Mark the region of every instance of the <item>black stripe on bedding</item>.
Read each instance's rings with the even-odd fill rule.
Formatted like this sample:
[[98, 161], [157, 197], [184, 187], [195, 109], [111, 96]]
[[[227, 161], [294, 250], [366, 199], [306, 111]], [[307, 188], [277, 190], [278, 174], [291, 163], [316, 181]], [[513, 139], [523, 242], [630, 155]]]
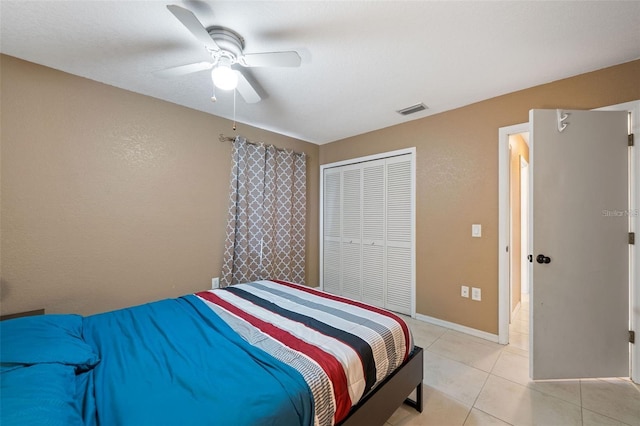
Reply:
[[257, 289], [294, 302], [302, 306], [321, 311], [342, 319], [348, 321], [361, 325], [380, 335], [384, 343], [386, 356], [389, 361], [387, 364], [387, 370], [384, 376], [390, 374], [392, 370], [392, 361], [396, 361], [398, 357], [395, 347], [392, 330], [380, 323], [361, 316], [322, 304], [298, 297], [293, 294], [270, 287], [257, 282], [247, 284]]
[[351, 347], [359, 356], [363, 365], [365, 379], [366, 383], [364, 393], [366, 394], [376, 382], [376, 367], [371, 346], [364, 340], [357, 336], [342, 330], [338, 329], [311, 317], [287, 310], [271, 302], [236, 287], [231, 286], [223, 289], [254, 304], [291, 320], [301, 323], [310, 328], [325, 335], [330, 336], [338, 340]]

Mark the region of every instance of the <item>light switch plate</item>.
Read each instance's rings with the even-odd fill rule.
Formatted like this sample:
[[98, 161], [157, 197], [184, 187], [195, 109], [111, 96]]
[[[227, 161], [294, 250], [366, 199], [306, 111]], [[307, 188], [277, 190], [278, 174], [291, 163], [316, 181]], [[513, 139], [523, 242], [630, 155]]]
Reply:
[[472, 224], [472, 237], [481, 237], [482, 235], [482, 229], [481, 224]]
[[471, 294], [472, 300], [477, 301], [481, 301], [481, 289], [479, 288], [472, 287], [472, 292]]

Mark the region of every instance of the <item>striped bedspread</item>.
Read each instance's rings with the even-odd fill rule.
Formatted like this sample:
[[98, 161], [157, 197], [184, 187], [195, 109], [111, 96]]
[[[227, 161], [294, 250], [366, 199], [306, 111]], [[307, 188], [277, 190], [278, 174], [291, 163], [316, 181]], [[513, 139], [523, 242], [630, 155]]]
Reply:
[[385, 310], [303, 286], [281, 281], [259, 281], [195, 294], [202, 300], [235, 331], [251, 344], [262, 349], [279, 360], [297, 369], [308, 384], [314, 400], [314, 420], [316, 425], [331, 425], [345, 418], [352, 406], [406, 360], [413, 348], [413, 341], [407, 324], [396, 315]]

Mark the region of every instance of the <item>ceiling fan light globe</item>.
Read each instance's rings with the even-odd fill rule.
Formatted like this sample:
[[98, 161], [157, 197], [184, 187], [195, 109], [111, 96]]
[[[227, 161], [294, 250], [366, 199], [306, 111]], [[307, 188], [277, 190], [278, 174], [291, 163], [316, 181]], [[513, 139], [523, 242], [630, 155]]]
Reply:
[[212, 80], [214, 85], [218, 88], [222, 90], [232, 90], [236, 88], [238, 83], [238, 77], [235, 71], [228, 66], [224, 65], [217, 65], [212, 71]]

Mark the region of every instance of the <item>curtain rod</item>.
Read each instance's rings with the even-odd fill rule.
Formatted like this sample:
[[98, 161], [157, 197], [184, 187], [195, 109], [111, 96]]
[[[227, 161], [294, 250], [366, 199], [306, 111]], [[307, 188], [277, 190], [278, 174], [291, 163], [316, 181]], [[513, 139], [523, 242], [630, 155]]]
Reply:
[[[225, 136], [224, 134], [220, 133], [219, 136], [219, 141], [224, 143], [225, 142], [234, 142], [236, 138], [234, 137]], [[257, 142], [253, 142], [247, 139], [245, 139], [246, 143], [257, 146], [261, 145], [270, 146], [268, 145]], [[302, 155], [308, 157], [310, 156], [305, 153], [306, 152], [298, 152], [294, 151], [292, 152], [296, 155]], [[282, 152], [287, 151], [286, 149], [277, 147], [273, 146], [275, 145], [270, 145], [274, 147], [277, 151], [281, 151]]]

